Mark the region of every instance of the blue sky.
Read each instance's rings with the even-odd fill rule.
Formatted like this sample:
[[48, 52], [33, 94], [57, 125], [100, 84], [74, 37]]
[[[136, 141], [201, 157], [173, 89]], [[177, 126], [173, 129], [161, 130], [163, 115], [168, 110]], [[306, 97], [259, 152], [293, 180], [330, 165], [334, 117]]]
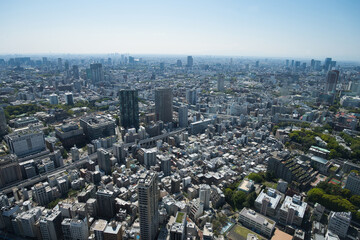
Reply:
[[174, 1], [128, 1], [75, 0], [71, 1], [14, 0], [10, 1], [0, 0], [0, 54], [61, 53], [109, 53], [152, 54], [178, 54], [283, 57], [312, 58], [322, 59], [328, 56], [338, 60], [360, 60], [360, 1], [356, 0], [335, 1], [331, 0], [302, 1], [280, 0], [216, 1], [188, 0]]

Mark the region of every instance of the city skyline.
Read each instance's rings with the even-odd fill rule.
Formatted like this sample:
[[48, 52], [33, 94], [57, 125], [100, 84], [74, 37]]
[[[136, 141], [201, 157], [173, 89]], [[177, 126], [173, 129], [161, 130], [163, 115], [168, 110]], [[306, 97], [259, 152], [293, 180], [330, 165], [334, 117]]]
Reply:
[[118, 52], [127, 52], [135, 55], [144, 54], [207, 55], [288, 58], [323, 58], [330, 56], [341, 61], [360, 61], [360, 49], [358, 45], [360, 38], [360, 32], [357, 27], [360, 17], [356, 12], [360, 5], [358, 1], [339, 2], [335, 1], [305, 1], [298, 3], [283, 1], [265, 2], [228, 1], [224, 3], [199, 1], [195, 2], [168, 3], [164, 1], [128, 3], [109, 1], [102, 3], [94, 1], [78, 1], [69, 5], [70, 2], [60, 3], [14, 1], [0, 3], [0, 12], [2, 24], [0, 30], [3, 34], [0, 38], [0, 54], [53, 54], [57, 53], [86, 54], [102, 54]]

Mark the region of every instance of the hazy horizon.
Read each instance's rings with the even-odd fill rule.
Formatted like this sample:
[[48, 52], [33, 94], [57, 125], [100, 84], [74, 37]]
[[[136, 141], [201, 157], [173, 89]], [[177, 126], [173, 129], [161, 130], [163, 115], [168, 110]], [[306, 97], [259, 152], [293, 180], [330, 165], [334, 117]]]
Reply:
[[328, 56], [338, 61], [360, 61], [360, 30], [358, 26], [360, 16], [357, 12], [360, 7], [360, 1], [305, 1], [299, 2], [283, 1], [226, 1], [221, 3], [213, 1], [184, 1], [180, 2], [152, 1], [123, 2], [113, 1], [67, 1], [57, 2], [20, 0], [0, 3], [0, 32], [0, 55], [64, 55], [128, 53], [132, 55], [176, 55], [246, 57], [316, 59], [322, 60]]

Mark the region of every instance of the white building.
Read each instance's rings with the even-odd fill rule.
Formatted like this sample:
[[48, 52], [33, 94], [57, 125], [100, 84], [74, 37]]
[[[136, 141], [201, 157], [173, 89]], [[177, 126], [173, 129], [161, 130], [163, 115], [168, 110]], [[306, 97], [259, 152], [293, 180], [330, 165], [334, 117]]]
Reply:
[[280, 206], [280, 201], [282, 197], [281, 193], [275, 191], [277, 190], [270, 188], [268, 188], [266, 194], [264, 190], [261, 191], [261, 192], [256, 199], [254, 204], [257, 211], [264, 215], [275, 216], [277, 211]]
[[346, 237], [348, 229], [350, 225], [351, 219], [351, 212], [330, 212], [329, 217], [328, 230], [338, 235], [339, 237], [344, 238]]
[[40, 152], [44, 150], [45, 150], [45, 145], [44, 136], [43, 132], [39, 129], [33, 128], [26, 128], [28, 129], [23, 129], [7, 135], [5, 138], [7, 142], [11, 152], [12, 153], [16, 154], [18, 157], [22, 157]]
[[211, 189], [209, 185], [203, 184], [200, 187], [199, 196], [200, 202], [204, 204], [204, 210], [207, 210], [209, 207], [210, 198], [211, 194]]
[[87, 224], [87, 219], [82, 220], [66, 218], [61, 222], [64, 239], [79, 240], [87, 240], [89, 236], [89, 232]]
[[355, 173], [356, 172], [351, 172], [348, 176], [348, 177], [346, 181], [345, 188], [350, 190], [352, 194], [360, 195], [360, 178], [359, 174]]
[[307, 207], [307, 203], [302, 201], [301, 202], [301, 197], [297, 195], [292, 196], [294, 197], [286, 196], [286, 197], [280, 209], [280, 221], [287, 225], [293, 225], [301, 226], [305, 213]]
[[61, 212], [57, 210], [53, 210], [55, 211], [50, 211], [47, 215], [40, 217], [40, 218], [39, 222], [41, 235], [42, 239], [47, 240], [54, 240], [61, 239], [62, 232], [61, 231]]
[[239, 220], [244, 226], [255, 230], [259, 232], [265, 236], [270, 237], [275, 229], [275, 222], [269, 219], [262, 215], [257, 213], [253, 210], [245, 208], [243, 208], [240, 213], [239, 216]]

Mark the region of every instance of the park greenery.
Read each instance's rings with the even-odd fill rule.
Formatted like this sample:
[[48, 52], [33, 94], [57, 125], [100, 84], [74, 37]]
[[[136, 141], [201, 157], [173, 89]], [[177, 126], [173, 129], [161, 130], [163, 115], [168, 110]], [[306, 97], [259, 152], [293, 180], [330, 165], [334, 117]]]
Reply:
[[16, 118], [16, 117], [24, 114], [26, 115], [33, 114], [37, 112], [42, 111], [42, 108], [36, 104], [20, 104], [22, 105], [17, 105], [13, 106], [11, 105], [7, 106], [4, 110], [5, 114], [7, 120], [10, 120]]
[[325, 182], [317, 184], [317, 187], [312, 189], [308, 191], [308, 201], [315, 203], [319, 203], [328, 209], [332, 211], [350, 211], [352, 214], [352, 219], [360, 223], [360, 211], [358, 211], [360, 208], [360, 195], [352, 195], [348, 189], [342, 189], [340, 186]]

